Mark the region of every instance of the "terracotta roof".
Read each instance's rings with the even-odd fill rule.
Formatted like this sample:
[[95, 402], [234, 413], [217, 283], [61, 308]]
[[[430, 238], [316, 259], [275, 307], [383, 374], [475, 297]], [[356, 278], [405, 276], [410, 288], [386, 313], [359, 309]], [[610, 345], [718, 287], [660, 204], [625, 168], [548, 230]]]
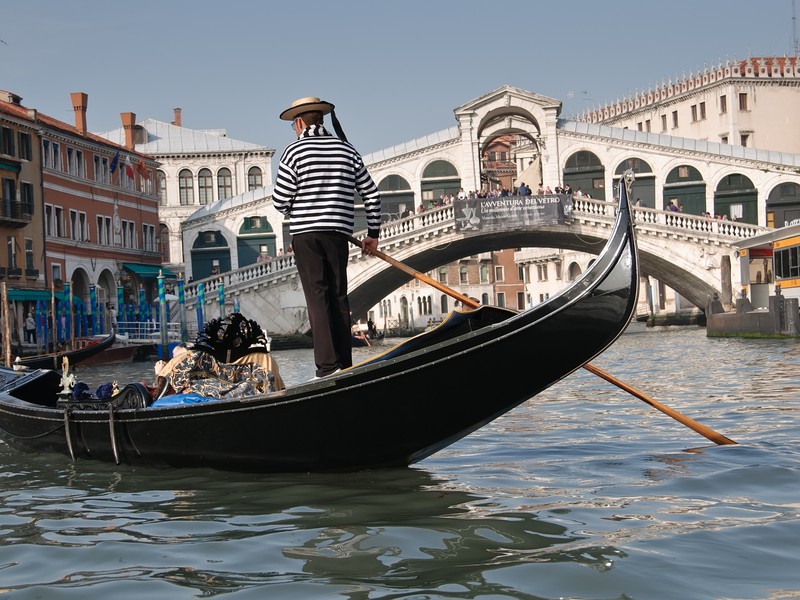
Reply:
[[[89, 132], [80, 134], [75, 126], [64, 122], [37, 111], [37, 122], [43, 126], [69, 134], [79, 138], [83, 138], [112, 148], [119, 148], [131, 154], [148, 157], [147, 155], [140, 152], [131, 151], [126, 149], [124, 145], [115, 143], [105, 138]], [[4, 100], [0, 100], [0, 112], [19, 118], [26, 120], [32, 123], [34, 122], [30, 117], [29, 112], [29, 108], [22, 105], [9, 102]]]
[[743, 71], [748, 62], [756, 67], [761, 62], [770, 70], [775, 63], [780, 67], [781, 71], [787, 63], [795, 67], [797, 67], [800, 61], [797, 57], [785, 56], [781, 57], [752, 57], [739, 61], [739, 67]]

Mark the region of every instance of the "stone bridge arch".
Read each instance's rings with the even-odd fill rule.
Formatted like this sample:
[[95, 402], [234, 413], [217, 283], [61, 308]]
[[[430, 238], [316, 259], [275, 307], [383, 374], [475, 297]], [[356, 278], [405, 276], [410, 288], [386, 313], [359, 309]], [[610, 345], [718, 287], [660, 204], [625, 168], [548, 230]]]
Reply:
[[[596, 254], [603, 248], [610, 230], [606, 227], [565, 225], [525, 230], [466, 235], [452, 231], [437, 237], [435, 245], [418, 242], [400, 245], [390, 250], [383, 250], [394, 258], [422, 273], [426, 273], [446, 264], [471, 255], [513, 247], [542, 248], [556, 248]], [[651, 276], [666, 284], [698, 307], [705, 308], [708, 298], [717, 294], [723, 299], [731, 297], [730, 283], [727, 290], [722, 290], [722, 283], [726, 278], [719, 270], [726, 264], [728, 268], [727, 281], [730, 281], [730, 257], [734, 249], [729, 243], [719, 246], [711, 245], [700, 252], [693, 245], [690, 253], [678, 254], [665, 248], [664, 238], [645, 235], [637, 237], [642, 276]], [[371, 257], [355, 257], [354, 262], [361, 265], [358, 269], [350, 268], [350, 301], [353, 314], [360, 316], [413, 277], [379, 259]], [[698, 268], [697, 257], [702, 264]]]
[[[612, 202], [574, 198], [573, 224], [510, 229], [503, 231], [456, 231], [452, 205], [385, 224], [381, 240], [381, 251], [421, 273], [427, 273], [463, 257], [506, 248], [525, 247], [559, 248], [595, 254], [602, 250], [613, 226], [615, 206]], [[647, 208], [635, 208], [634, 213], [642, 274], [652, 276], [672, 288], [698, 307], [705, 308], [708, 297], [718, 293], [724, 304], [730, 304], [732, 292], [738, 285], [738, 269], [731, 269], [734, 242], [759, 234], [765, 229], [749, 224], [706, 219], [702, 217]], [[268, 331], [275, 333], [307, 332], [308, 326], [305, 305], [292, 255], [233, 271], [205, 280], [206, 314], [219, 315], [216, 290], [219, 283], [223, 283], [230, 302], [235, 295], [244, 314], [259, 320]], [[349, 274], [351, 308], [355, 317], [361, 316], [413, 277], [376, 257], [364, 256], [354, 245], [350, 255]], [[196, 282], [186, 288], [187, 307], [191, 314], [196, 298]]]

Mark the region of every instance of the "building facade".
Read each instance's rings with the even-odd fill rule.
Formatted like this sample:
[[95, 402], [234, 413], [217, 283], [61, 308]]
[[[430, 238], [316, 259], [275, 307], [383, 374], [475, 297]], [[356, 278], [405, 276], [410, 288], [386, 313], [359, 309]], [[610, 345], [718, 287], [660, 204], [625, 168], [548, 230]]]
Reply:
[[751, 57], [745, 60], [727, 60], [668, 81], [579, 116], [577, 120], [593, 123], [603, 123], [611, 126], [716, 142], [729, 145], [770, 149], [775, 151], [797, 153], [800, 124], [791, 115], [800, 103], [800, 58], [785, 57]]
[[[162, 261], [171, 271], [192, 275], [196, 278], [231, 269], [231, 263], [221, 258], [220, 245], [223, 241], [215, 235], [198, 235], [186, 241], [182, 233], [182, 226], [189, 216], [206, 206], [272, 185], [271, 161], [275, 149], [229, 138], [224, 129], [196, 130], [182, 126], [182, 109], [175, 108], [173, 121], [168, 123], [148, 118], [133, 125], [133, 146], [137, 151], [147, 154], [160, 163], [156, 175], [160, 221], [158, 234]], [[102, 137], [120, 145], [125, 140], [125, 130], [122, 128], [98, 134]], [[261, 227], [251, 220], [246, 228], [251, 238], [259, 237], [259, 233], [268, 233], [269, 223]], [[255, 242], [254, 261], [263, 246], [274, 255], [276, 249], [273, 245]], [[193, 266], [184, 262], [187, 254], [196, 256], [198, 262]]]
[[[154, 296], [155, 275], [160, 267], [160, 254], [157, 249], [158, 205], [155, 183], [156, 160], [132, 150], [132, 127], [135, 115], [122, 112], [121, 117], [127, 134], [124, 145], [116, 144], [90, 133], [87, 128], [88, 95], [79, 92], [71, 94], [70, 99], [75, 116], [74, 126], [22, 105], [21, 96], [6, 92], [0, 98], [0, 108], [4, 113], [27, 119], [27, 127], [36, 132], [35, 144], [30, 153], [39, 157], [28, 166], [30, 171], [39, 168], [40, 190], [33, 200], [38, 230], [32, 239], [20, 239], [12, 245], [9, 239], [8, 259], [15, 264], [33, 264], [26, 279], [35, 280], [47, 290], [61, 292], [69, 287], [74, 302], [98, 324], [105, 323], [104, 314], [107, 304], [116, 304], [120, 285], [127, 300], [135, 301], [141, 289], [145, 289], [150, 299]], [[19, 202], [29, 205], [24, 190], [32, 183], [22, 179]], [[41, 271], [36, 273], [36, 255], [41, 256]]]
[[[585, 112], [577, 118], [582, 122], [705, 141], [719, 144], [719, 151], [742, 157], [741, 148], [758, 148], [774, 152], [794, 154], [800, 152], [800, 123], [793, 117], [800, 103], [800, 58], [785, 57], [752, 57], [745, 60], [728, 60], [647, 89], [601, 108]], [[751, 197], [743, 208], [762, 224], [771, 227], [782, 227], [800, 218], [800, 189], [795, 185], [778, 185], [763, 198], [758, 198], [751, 181], [728, 181], [729, 187], [750, 188]], [[703, 200], [703, 189], [705, 181], [694, 168], [680, 173], [669, 173], [668, 182], [678, 191], [685, 187], [684, 199], [675, 194], [672, 199], [684, 204], [693, 212], [703, 207], [716, 215], [731, 209], [724, 200], [725, 189], [720, 190], [721, 210], [712, 211]]]
[[0, 240], [5, 244], [5, 251], [0, 254], [0, 281], [6, 285], [6, 294], [12, 308], [9, 321], [13, 341], [23, 340], [22, 324], [27, 314], [33, 311], [37, 301], [48, 299], [45, 262], [45, 250], [42, 213], [43, 205], [42, 167], [40, 137], [36, 111], [26, 109], [15, 102], [16, 96], [7, 92], [0, 92], [0, 196], [2, 203], [0, 210]]

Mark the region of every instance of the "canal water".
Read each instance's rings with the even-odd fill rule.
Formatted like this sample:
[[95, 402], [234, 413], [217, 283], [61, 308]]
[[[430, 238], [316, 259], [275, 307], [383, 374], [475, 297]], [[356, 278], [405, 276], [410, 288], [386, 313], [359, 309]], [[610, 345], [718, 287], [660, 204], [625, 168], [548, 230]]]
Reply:
[[[202, 469], [156, 470], [68, 460], [65, 456], [24, 454], [0, 443], [0, 598], [157, 598], [161, 600], [220, 596], [239, 599], [388, 598], [441, 599], [465, 598], [696, 599], [800, 598], [800, 341], [707, 339], [702, 328], [674, 328], [624, 336], [593, 363], [654, 398], [739, 442], [736, 446], [717, 446], [641, 401], [582, 370], [475, 433], [411, 468], [339, 474], [249, 475]], [[152, 364], [79, 369], [77, 378], [92, 383], [152, 379]], [[310, 350], [275, 352], [288, 384], [313, 376]], [[529, 364], [535, 370], [537, 355], [549, 349], [531, 347]], [[356, 359], [376, 350], [358, 348]], [[426, 389], [409, 389], [407, 394], [426, 394]]]

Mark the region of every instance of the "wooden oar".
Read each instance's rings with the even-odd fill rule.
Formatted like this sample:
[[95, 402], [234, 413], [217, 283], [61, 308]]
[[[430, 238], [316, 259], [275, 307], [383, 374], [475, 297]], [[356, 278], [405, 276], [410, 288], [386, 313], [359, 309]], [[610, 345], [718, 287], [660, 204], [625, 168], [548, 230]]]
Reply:
[[[733, 440], [699, 423], [677, 411], [666, 406], [591, 364], [586, 362], [583, 368], [620, 388], [674, 419], [718, 445], [737, 444]], [[473, 308], [479, 308], [478, 302], [451, 289], [426, 275], [376, 249], [369, 252], [385, 261], [411, 276], [426, 283], [460, 301], [466, 306]], [[362, 242], [352, 236], [346, 236], [349, 242], [359, 247], [363, 248]]]

